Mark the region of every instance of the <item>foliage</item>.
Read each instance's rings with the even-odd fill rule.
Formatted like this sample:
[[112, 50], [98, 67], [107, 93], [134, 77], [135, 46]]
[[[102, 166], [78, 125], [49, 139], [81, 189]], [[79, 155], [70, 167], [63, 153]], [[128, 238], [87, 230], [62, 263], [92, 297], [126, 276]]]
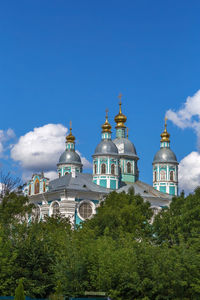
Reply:
[[133, 234], [135, 238], [141, 238], [149, 235], [150, 231], [149, 222], [152, 216], [152, 211], [150, 208], [150, 202], [144, 202], [142, 197], [138, 195], [134, 195], [131, 189], [127, 195], [125, 192], [121, 193], [113, 192], [108, 195], [105, 201], [103, 201], [98, 209], [96, 216], [84, 224], [83, 225], [83, 231], [84, 227], [89, 228], [94, 230], [96, 236], [101, 236], [107, 234], [113, 238], [117, 238], [123, 232], [128, 232]]
[[189, 195], [185, 198], [183, 193], [178, 197], [174, 197], [171, 203], [170, 208], [164, 210], [159, 214], [156, 217], [154, 221], [154, 229], [157, 243], [161, 243], [165, 242], [171, 245], [177, 245], [183, 240], [187, 243], [197, 242], [197, 244], [199, 243], [200, 225], [200, 188], [197, 188], [194, 193]]
[[17, 287], [15, 291], [15, 295], [14, 300], [25, 300], [24, 290], [23, 285], [22, 279], [19, 280], [19, 285]]
[[7, 295], [14, 294], [18, 282], [22, 277], [26, 295], [39, 298], [62, 299], [66, 296], [81, 296], [86, 291], [104, 292], [114, 300], [146, 299], [200, 299], [200, 242], [199, 238], [200, 226], [200, 189], [197, 189], [194, 193], [186, 197], [182, 194], [172, 200], [170, 207], [161, 211], [155, 218], [151, 225], [152, 213], [149, 203], [145, 203], [142, 198], [131, 191], [127, 194], [114, 192], [108, 195], [105, 201], [98, 207], [98, 212], [92, 219], [87, 221], [75, 230], [71, 230], [69, 221], [61, 216], [47, 217], [44, 222], [37, 222], [27, 223], [27, 215], [31, 213], [32, 206], [25, 197], [12, 193], [5, 195], [0, 206], [0, 295]]

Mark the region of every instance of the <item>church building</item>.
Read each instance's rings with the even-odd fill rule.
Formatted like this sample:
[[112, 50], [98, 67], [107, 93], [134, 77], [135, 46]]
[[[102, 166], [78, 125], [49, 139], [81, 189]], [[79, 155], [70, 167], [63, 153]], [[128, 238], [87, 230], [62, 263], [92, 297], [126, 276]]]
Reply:
[[132, 186], [136, 194], [140, 194], [145, 201], [149, 201], [155, 212], [169, 205], [173, 195], [178, 195], [178, 163], [175, 155], [170, 148], [170, 136], [167, 130], [167, 125], [165, 119], [165, 128], [161, 136], [160, 150], [155, 155], [153, 161], [153, 186], [145, 183], [139, 180], [138, 160], [139, 160], [134, 144], [129, 140], [126, 125], [127, 118], [122, 112], [120, 95], [119, 112], [115, 117], [116, 128], [116, 137], [112, 139], [111, 125], [108, 120], [108, 112], [106, 112], [106, 118], [101, 130], [101, 139], [99, 143], [96, 147], [93, 154], [93, 174], [83, 172], [83, 166], [80, 156], [76, 151], [75, 146], [75, 137], [72, 133], [72, 127], [70, 122], [70, 131], [66, 138], [66, 148], [61, 155], [57, 164], [57, 168], [58, 178], [51, 181], [42, 174], [33, 174], [31, 180], [27, 182], [24, 188], [24, 194], [28, 196], [30, 200], [35, 206], [34, 212], [30, 218], [43, 219], [45, 215], [51, 216], [58, 213], [70, 219], [72, 226], [78, 225], [85, 220], [90, 218], [96, 213], [96, 209], [109, 193], [113, 191], [122, 192], [127, 192]]

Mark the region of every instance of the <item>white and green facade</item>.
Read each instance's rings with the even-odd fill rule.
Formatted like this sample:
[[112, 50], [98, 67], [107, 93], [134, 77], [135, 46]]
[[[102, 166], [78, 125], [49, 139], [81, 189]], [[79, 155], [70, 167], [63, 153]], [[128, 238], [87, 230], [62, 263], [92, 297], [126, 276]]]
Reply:
[[82, 222], [90, 218], [96, 213], [96, 209], [108, 194], [113, 191], [122, 192], [128, 192], [131, 186], [134, 188], [136, 194], [140, 194], [145, 201], [149, 201], [154, 209], [158, 210], [165, 206], [169, 206], [172, 196], [178, 194], [178, 163], [175, 155], [170, 148], [169, 134], [167, 133], [166, 128], [161, 137], [160, 149], [156, 154], [153, 161], [153, 187], [139, 180], [138, 157], [134, 144], [128, 138], [127, 129], [125, 125], [126, 117], [121, 111], [121, 102], [119, 114], [115, 117], [116, 127], [116, 137], [112, 141], [111, 132], [111, 126], [106, 115], [106, 120], [102, 127], [101, 141], [96, 147], [93, 156], [93, 169], [91, 173], [84, 173], [80, 155], [75, 151], [75, 138], [72, 134], [70, 128], [70, 132], [66, 139], [66, 148], [60, 157], [57, 166], [57, 178], [53, 180], [46, 178], [43, 173], [34, 174], [24, 187], [24, 194], [28, 196], [30, 200], [35, 206], [35, 212], [32, 217], [37, 217], [38, 220], [43, 219], [46, 215], [51, 216], [58, 213], [65, 217], [69, 218], [73, 226], [79, 225]]
[[102, 187], [110, 189], [115, 190], [119, 188], [119, 163], [118, 150], [115, 144], [112, 142], [111, 137], [111, 127], [109, 123], [108, 124], [107, 115], [106, 117], [106, 121], [104, 125], [102, 127], [102, 139], [100, 143], [96, 146], [95, 152], [93, 156], [93, 182], [98, 185]]
[[128, 137], [126, 133], [126, 129], [127, 128], [124, 127], [120, 128], [116, 128], [116, 137], [113, 141], [117, 147], [118, 148], [119, 166], [119, 178], [120, 184], [123, 183], [131, 183], [136, 182], [139, 178], [139, 174], [137, 162], [139, 158], [137, 155], [135, 147], [132, 142], [128, 139]]
[[166, 129], [166, 123], [165, 125], [165, 129], [163, 133], [161, 134], [161, 138], [160, 149], [156, 154], [153, 161], [153, 187], [157, 190], [161, 192], [176, 196], [178, 195], [178, 164], [176, 156], [172, 150], [170, 148], [170, 142], [169, 138], [170, 136]]

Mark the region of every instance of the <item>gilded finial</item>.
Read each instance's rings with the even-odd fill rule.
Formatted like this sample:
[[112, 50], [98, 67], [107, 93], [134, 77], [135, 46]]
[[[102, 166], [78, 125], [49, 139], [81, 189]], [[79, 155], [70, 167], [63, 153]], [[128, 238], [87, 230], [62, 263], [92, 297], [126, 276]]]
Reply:
[[70, 121], [70, 132], [68, 136], [67, 135], [66, 140], [67, 144], [69, 142], [70, 143], [74, 143], [75, 142], [75, 138], [72, 134], [72, 121]]
[[167, 126], [167, 120], [168, 120], [166, 116], [165, 117], [165, 129]]
[[170, 142], [170, 135], [167, 131], [167, 120], [168, 120], [166, 116], [165, 117], [165, 128], [162, 134], [161, 135], [161, 142]]
[[118, 115], [115, 116], [115, 122], [117, 123], [116, 128], [125, 128], [124, 122], [125, 123], [127, 119], [127, 117], [123, 114], [122, 113], [121, 107], [122, 103], [121, 100], [122, 96], [121, 92], [118, 97], [120, 99], [119, 106], [119, 111]]
[[102, 126], [102, 134], [103, 132], [107, 132], [111, 133], [111, 128], [112, 128], [108, 120], [108, 109], [106, 109], [106, 120], [104, 124]]
[[108, 119], [108, 111], [110, 110], [106, 109], [106, 119]]
[[119, 112], [121, 113], [121, 109], [122, 101], [121, 103], [122, 94], [120, 93], [118, 97], [120, 99], [119, 104], [120, 108]]

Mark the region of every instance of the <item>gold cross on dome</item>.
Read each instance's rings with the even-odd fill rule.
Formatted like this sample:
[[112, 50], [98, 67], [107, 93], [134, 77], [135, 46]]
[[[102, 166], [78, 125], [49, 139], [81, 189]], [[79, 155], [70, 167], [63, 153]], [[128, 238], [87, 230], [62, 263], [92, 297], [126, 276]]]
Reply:
[[72, 121], [70, 119], [70, 133], [72, 129]]
[[108, 115], [109, 110], [107, 108], [106, 110], [106, 117], [107, 119]]
[[121, 103], [122, 94], [120, 93], [118, 97], [120, 100], [120, 105]]
[[165, 115], [165, 128], [167, 125], [167, 121], [168, 119]]

